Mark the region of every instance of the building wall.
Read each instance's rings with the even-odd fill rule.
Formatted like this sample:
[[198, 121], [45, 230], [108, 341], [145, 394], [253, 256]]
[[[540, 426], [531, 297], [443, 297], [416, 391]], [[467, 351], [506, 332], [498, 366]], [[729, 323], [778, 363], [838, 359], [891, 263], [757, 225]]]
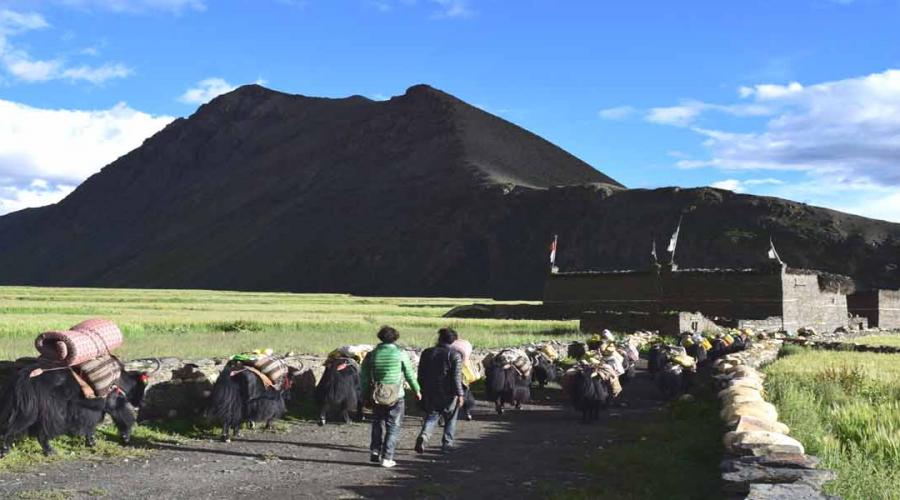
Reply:
[[878, 293], [878, 327], [884, 329], [900, 329], [900, 290], [880, 290]]
[[830, 332], [839, 327], [846, 327], [848, 323], [848, 315], [847, 296], [838, 292], [823, 291], [820, 287], [818, 275], [812, 274], [802, 274], [784, 273], [783, 278], [783, 322], [785, 331], [795, 331], [802, 327], [811, 327], [820, 332]]
[[697, 270], [673, 271], [664, 270], [659, 273], [648, 271], [642, 272], [551, 274], [545, 284], [544, 304], [577, 303], [580, 309], [594, 311], [628, 311], [645, 312], [696, 311], [708, 317], [723, 317], [731, 319], [763, 319], [782, 314], [781, 304], [782, 294], [781, 275], [779, 270], [720, 270]]

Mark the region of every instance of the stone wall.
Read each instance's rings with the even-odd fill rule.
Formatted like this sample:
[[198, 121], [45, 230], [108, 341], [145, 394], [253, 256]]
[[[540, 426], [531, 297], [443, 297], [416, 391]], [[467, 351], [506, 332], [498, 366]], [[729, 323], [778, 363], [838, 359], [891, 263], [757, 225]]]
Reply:
[[664, 335], [677, 335], [683, 332], [719, 331], [720, 327], [699, 313], [684, 312], [670, 313], [625, 312], [607, 311], [596, 312], [589, 311], [582, 313], [579, 326], [581, 331], [585, 333], [599, 333], [605, 329], [626, 332], [634, 332], [644, 330], [657, 331]]
[[847, 296], [839, 291], [831, 291], [823, 290], [820, 286], [819, 277], [814, 274], [785, 273], [783, 281], [783, 326], [784, 330], [793, 332], [802, 327], [811, 327], [819, 331], [831, 331], [848, 325], [848, 315]]
[[884, 329], [900, 329], [900, 290], [872, 290], [863, 292], [858, 292], [848, 296], [848, 306], [851, 314], [867, 317], [869, 327], [878, 327]]
[[642, 312], [697, 311], [708, 317], [718, 316], [733, 319], [764, 319], [781, 315], [782, 286], [780, 269], [734, 270], [681, 270], [673, 271], [663, 268], [660, 272], [642, 271], [566, 273], [549, 275], [545, 287], [544, 304], [551, 305], [570, 303], [585, 311], [625, 311]]
[[764, 399], [764, 375], [757, 368], [776, 359], [782, 343], [779, 339], [757, 340], [748, 350], [726, 356], [714, 363], [714, 377], [723, 387], [718, 395], [722, 405], [721, 415], [729, 430], [723, 438], [726, 454], [721, 465], [724, 488], [728, 494], [738, 498], [761, 499], [828, 499], [821, 491], [823, 484], [835, 478], [833, 471], [818, 468], [818, 458], [806, 455], [802, 443], [789, 436], [790, 429], [778, 420], [778, 410]]

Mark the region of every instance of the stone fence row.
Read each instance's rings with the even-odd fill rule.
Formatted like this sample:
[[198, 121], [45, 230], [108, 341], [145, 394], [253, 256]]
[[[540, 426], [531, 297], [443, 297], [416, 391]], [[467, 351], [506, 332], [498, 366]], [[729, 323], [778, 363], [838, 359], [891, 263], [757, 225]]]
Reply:
[[713, 366], [714, 378], [722, 388], [718, 394], [722, 407], [721, 416], [728, 429], [723, 439], [726, 451], [721, 467], [726, 492], [736, 498], [746, 498], [755, 500], [784, 499], [800, 500], [830, 498], [822, 493], [822, 484], [835, 478], [833, 471], [818, 468], [818, 458], [806, 454], [802, 444], [788, 435], [790, 431], [787, 425], [779, 421], [777, 408], [764, 399], [764, 375], [758, 368], [777, 359], [782, 340], [767, 339], [757, 341], [745, 351], [728, 355], [716, 361]]

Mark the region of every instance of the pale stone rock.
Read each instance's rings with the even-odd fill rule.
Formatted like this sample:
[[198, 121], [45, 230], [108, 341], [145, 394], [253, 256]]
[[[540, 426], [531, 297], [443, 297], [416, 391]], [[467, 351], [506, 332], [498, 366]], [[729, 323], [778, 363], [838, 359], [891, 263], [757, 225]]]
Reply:
[[729, 451], [736, 454], [751, 454], [757, 456], [768, 455], [774, 453], [784, 453], [801, 454], [805, 453], [803, 446], [799, 441], [786, 435], [774, 432], [758, 431], [751, 431], [747, 432], [735, 432], [733, 436], [729, 438]]
[[756, 432], [760, 431], [780, 433], [785, 435], [789, 434], [789, 427], [781, 422], [766, 420], [747, 415], [740, 417], [734, 432]]
[[772, 404], [762, 401], [757, 401], [731, 405], [723, 409], [720, 414], [722, 418], [728, 426], [736, 425], [741, 417], [746, 416], [750, 416], [764, 420], [774, 422], [778, 420], [778, 415], [777, 410]]

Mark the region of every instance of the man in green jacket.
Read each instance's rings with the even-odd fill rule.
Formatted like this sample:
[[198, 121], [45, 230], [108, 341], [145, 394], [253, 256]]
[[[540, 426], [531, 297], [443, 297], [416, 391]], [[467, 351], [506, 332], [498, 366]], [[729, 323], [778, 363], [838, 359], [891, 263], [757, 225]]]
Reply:
[[372, 400], [372, 393], [376, 384], [398, 386], [399, 398], [392, 405], [373, 404], [373, 413], [370, 449], [370, 461], [388, 468], [393, 467], [397, 464], [393, 459], [405, 410], [403, 383], [404, 379], [415, 392], [417, 399], [421, 400], [421, 393], [412, 364], [406, 352], [395, 344], [400, 335], [397, 330], [388, 326], [383, 326], [376, 335], [381, 342], [364, 360], [361, 369], [362, 392], [365, 398]]

